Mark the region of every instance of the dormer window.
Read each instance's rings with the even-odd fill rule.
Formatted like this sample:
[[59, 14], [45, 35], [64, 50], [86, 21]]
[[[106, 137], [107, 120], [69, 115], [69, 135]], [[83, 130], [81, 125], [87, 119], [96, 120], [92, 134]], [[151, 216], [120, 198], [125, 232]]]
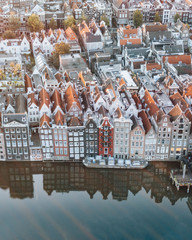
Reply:
[[26, 117], [22, 117], [22, 122], [25, 122], [26, 121]]

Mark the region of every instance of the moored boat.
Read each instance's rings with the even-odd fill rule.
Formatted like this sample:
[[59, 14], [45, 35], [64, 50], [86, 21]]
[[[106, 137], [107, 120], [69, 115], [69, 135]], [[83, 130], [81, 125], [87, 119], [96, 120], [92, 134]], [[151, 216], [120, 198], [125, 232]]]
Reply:
[[110, 157], [106, 159], [102, 158], [102, 156], [98, 156], [94, 157], [88, 157], [83, 160], [84, 167], [85, 166], [89, 168], [102, 168], [119, 169], [143, 169], [147, 167], [148, 165], [148, 161], [142, 160], [133, 160], [115, 159], [112, 157]]

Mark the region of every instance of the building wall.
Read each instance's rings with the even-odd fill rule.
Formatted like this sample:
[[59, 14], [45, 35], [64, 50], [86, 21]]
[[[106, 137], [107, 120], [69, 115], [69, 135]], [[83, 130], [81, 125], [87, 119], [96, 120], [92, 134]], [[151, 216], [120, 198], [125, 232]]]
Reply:
[[178, 117], [178, 118], [176, 121], [172, 122], [172, 136], [171, 140], [170, 157], [173, 158], [179, 159], [183, 156], [186, 156], [188, 152], [188, 140], [190, 132], [190, 128], [191, 124], [190, 125], [189, 120], [182, 115]]
[[85, 131], [84, 127], [80, 127], [76, 126], [77, 127], [69, 127], [68, 129], [68, 133], [69, 151], [69, 158], [75, 160], [79, 160], [84, 158], [85, 154], [85, 138], [84, 131]]
[[54, 153], [55, 157], [56, 157], [61, 160], [63, 159], [68, 160], [69, 156], [68, 145], [68, 137], [67, 130], [65, 126], [53, 126], [53, 135]]
[[171, 140], [171, 134], [172, 124], [171, 124], [169, 116], [165, 116], [167, 115], [163, 116], [161, 122], [159, 122], [157, 132], [157, 136], [156, 157], [157, 161], [159, 159], [166, 160], [164, 159], [169, 159], [170, 144]]
[[130, 153], [129, 152], [129, 147], [130, 135], [131, 127], [132, 123], [130, 119], [121, 118], [119, 119], [115, 119], [114, 122], [114, 143], [113, 141], [114, 147], [114, 157], [117, 158], [121, 158], [125, 159], [129, 158]]
[[99, 155], [101, 155], [105, 157], [112, 156], [113, 156], [113, 127], [109, 121], [110, 120], [106, 117], [105, 117], [100, 127], [99, 128]]
[[85, 133], [85, 152], [86, 156], [90, 156], [92, 157], [98, 155], [98, 134], [99, 129], [98, 131], [97, 125], [93, 119], [89, 119], [86, 124]]
[[144, 159], [145, 140], [145, 133], [143, 129], [139, 126], [138, 126], [131, 130], [130, 141], [130, 158], [133, 159]]
[[51, 127], [50, 127], [46, 124], [44, 123], [39, 129], [39, 134], [42, 148], [43, 154], [44, 161], [45, 160], [53, 159], [52, 158], [54, 154], [54, 149], [53, 142], [52, 131]]

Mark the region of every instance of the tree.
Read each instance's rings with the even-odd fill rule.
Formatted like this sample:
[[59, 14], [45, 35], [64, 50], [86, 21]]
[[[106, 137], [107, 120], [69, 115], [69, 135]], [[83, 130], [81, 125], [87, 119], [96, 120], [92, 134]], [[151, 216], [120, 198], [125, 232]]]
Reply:
[[87, 18], [84, 14], [83, 12], [83, 16], [82, 14], [81, 18], [79, 18], [78, 23], [82, 23], [84, 20], [87, 24], [88, 23], [88, 19]]
[[31, 32], [40, 32], [44, 27], [44, 25], [40, 20], [39, 16], [35, 14], [33, 14], [28, 18], [28, 22], [27, 24]]
[[180, 20], [180, 16], [177, 12], [174, 17], [174, 22], [176, 23], [179, 18]]
[[143, 21], [143, 17], [142, 13], [138, 10], [137, 9], [134, 13], [133, 18], [133, 23], [136, 28], [137, 28], [142, 25]]
[[108, 25], [109, 27], [109, 20], [107, 16], [105, 15], [107, 14], [103, 14], [100, 18], [100, 21], [104, 21], [107, 27]]
[[75, 20], [73, 16], [68, 16], [66, 20], [65, 19], [63, 23], [65, 27], [65, 28], [72, 27], [75, 25]]
[[8, 30], [6, 31], [5, 31], [3, 35], [3, 39], [15, 39], [16, 38], [16, 34], [13, 32], [9, 30]]
[[13, 15], [12, 14], [8, 20], [8, 26], [11, 31], [15, 31], [19, 29], [21, 25], [20, 19], [17, 17]]
[[55, 20], [53, 19], [55, 18], [51, 18], [50, 22], [49, 23], [49, 28], [52, 28], [50, 29], [55, 30], [57, 28], [57, 24]]
[[161, 22], [161, 19], [158, 12], [155, 13], [154, 22]]
[[59, 68], [59, 55], [65, 54], [69, 54], [70, 52], [70, 45], [63, 42], [59, 43], [55, 44], [55, 45], [54, 49], [55, 48], [53, 52], [53, 63], [56, 68]]

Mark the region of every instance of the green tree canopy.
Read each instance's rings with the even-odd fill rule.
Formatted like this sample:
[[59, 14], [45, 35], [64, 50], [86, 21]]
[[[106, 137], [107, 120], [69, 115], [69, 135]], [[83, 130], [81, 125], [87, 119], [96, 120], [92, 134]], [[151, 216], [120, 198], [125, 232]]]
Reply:
[[161, 22], [161, 19], [158, 12], [156, 12], [155, 15], [154, 22]]
[[6, 30], [8, 31], [5, 31], [2, 37], [4, 38], [2, 39], [15, 39], [16, 38], [16, 34], [12, 31], [10, 30]]
[[177, 12], [174, 17], [174, 22], [176, 23], [179, 18], [180, 20], [180, 16]]
[[76, 21], [75, 20], [73, 16], [68, 16], [66, 20], [65, 19], [63, 23], [65, 27], [65, 28], [72, 27], [74, 26]]
[[65, 54], [69, 54], [70, 52], [70, 45], [63, 42], [55, 44], [54, 50], [53, 53], [53, 63], [56, 68], [59, 68], [59, 55]]
[[107, 14], [103, 14], [100, 18], [100, 21], [104, 21], [107, 27], [108, 25], [109, 27], [109, 20], [107, 16], [105, 15]]
[[17, 17], [13, 15], [11, 15], [8, 20], [8, 26], [11, 31], [15, 31], [19, 29], [21, 25], [20, 19]]
[[143, 21], [143, 17], [142, 13], [138, 10], [136, 10], [133, 15], [133, 23], [136, 28], [140, 27], [142, 25]]
[[57, 24], [54, 18], [51, 18], [51, 19], [49, 23], [49, 28], [51, 28], [53, 30], [57, 29]]
[[32, 14], [28, 19], [28, 26], [31, 32], [40, 32], [44, 27], [44, 25], [40, 20], [39, 16], [35, 14]]

